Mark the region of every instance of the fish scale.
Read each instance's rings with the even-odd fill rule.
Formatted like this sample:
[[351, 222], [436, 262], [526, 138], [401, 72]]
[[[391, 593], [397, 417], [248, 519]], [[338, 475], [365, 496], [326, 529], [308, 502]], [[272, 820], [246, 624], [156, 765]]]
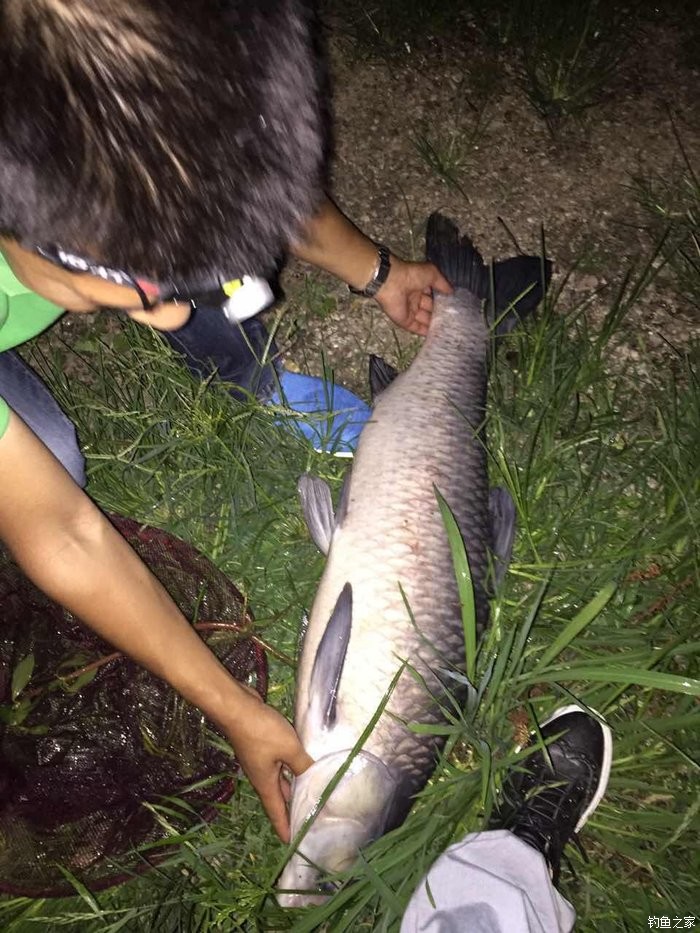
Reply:
[[[364, 426], [335, 522], [328, 512], [329, 493], [318, 480], [299, 484], [310, 530], [328, 557], [310, 615], [298, 668], [294, 726], [315, 764], [294, 782], [290, 817], [294, 834], [314, 808], [328, 783], [364, 733], [405, 661], [412, 670], [402, 670], [383, 712], [283, 872], [279, 883], [282, 888], [314, 888], [320, 868], [331, 871], [349, 866], [361, 845], [400, 822], [432, 771], [441, 739], [411, 731], [409, 723], [439, 723], [444, 719], [438, 700], [444, 698], [445, 684], [458, 699], [457, 681], [446, 676], [446, 671], [465, 671], [465, 652], [461, 607], [449, 542], [437, 500], [436, 488], [447, 502], [460, 528], [469, 560], [479, 634], [487, 624], [489, 553], [494, 538], [482, 428], [484, 421], [491, 325], [481, 307], [491, 282], [495, 281], [494, 313], [506, 312], [504, 331], [513, 322], [512, 303], [522, 315], [537, 306], [543, 290], [521, 298], [524, 288], [539, 281], [543, 265], [536, 257], [519, 257], [496, 266], [492, 278], [472, 244], [448, 221], [434, 214], [428, 226], [428, 246], [456, 287], [452, 296], [435, 295], [429, 334], [408, 370], [394, 379], [377, 398], [371, 420]], [[285, 907], [320, 902], [326, 895], [315, 891], [278, 895]]]
[[[371, 422], [364, 428], [353, 464], [346, 513], [335, 536], [309, 624], [299, 680], [302, 684], [343, 584], [352, 583], [354, 600], [352, 631], [337, 701], [338, 719], [353, 723], [355, 742], [382, 699], [403, 659], [416, 668], [433, 690], [439, 690], [439, 681], [430, 668], [465, 667], [460, 605], [447, 536], [438, 507], [434, 487], [446, 498], [463, 532], [472, 570], [482, 626], [488, 611], [482, 582], [487, 567], [486, 550], [491, 538], [484, 450], [472, 427], [482, 423], [487, 329], [480, 312], [480, 303], [461, 289], [453, 299], [436, 298], [432, 327], [416, 365], [398, 377], [378, 398]], [[427, 691], [404, 671], [383, 716], [364, 747], [411, 776], [410, 784], [418, 783], [432, 763], [433, 748], [425, 752], [425, 740], [396, 724], [389, 712], [411, 721], [430, 722], [439, 719]], [[299, 691], [296, 719], [301, 740], [310, 748], [314, 739], [305, 731], [305, 694]], [[463, 478], [466, 472], [482, 478], [465, 493]], [[415, 621], [415, 627], [403, 601], [400, 583]], [[475, 393], [473, 372], [482, 374]], [[366, 676], [369, 662], [372, 668], [371, 684]], [[471, 303], [471, 315], [464, 314], [465, 304]], [[359, 695], [354, 685], [365, 682]]]

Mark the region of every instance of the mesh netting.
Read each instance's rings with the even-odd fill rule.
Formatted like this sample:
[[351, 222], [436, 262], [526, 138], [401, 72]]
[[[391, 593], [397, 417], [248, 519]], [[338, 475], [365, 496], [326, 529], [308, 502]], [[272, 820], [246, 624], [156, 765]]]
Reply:
[[[59, 896], [75, 893], [59, 864], [93, 891], [116, 884], [167, 855], [167, 849], [144, 857], [143, 846], [167, 835], [146, 803], [156, 804], [165, 796], [178, 796], [204, 820], [216, 816], [215, 804], [227, 800], [233, 792], [236, 763], [228, 753], [213, 746], [207, 734], [210, 728], [204, 717], [163, 682], [111, 648], [30, 583], [4, 549], [0, 548], [0, 865], [0, 891], [31, 896]], [[208, 559], [184, 542], [164, 532], [113, 516], [113, 523], [140, 555], [233, 676], [265, 696], [267, 671], [264, 653], [255, 641], [239, 632], [249, 620], [241, 593]], [[13, 674], [15, 691], [31, 663], [35, 662], [29, 681], [12, 704]]]

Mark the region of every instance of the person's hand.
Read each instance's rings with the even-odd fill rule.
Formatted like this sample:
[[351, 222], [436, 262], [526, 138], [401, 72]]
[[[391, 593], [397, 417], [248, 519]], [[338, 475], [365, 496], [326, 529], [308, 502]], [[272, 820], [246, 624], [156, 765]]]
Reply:
[[426, 262], [405, 262], [392, 255], [390, 272], [386, 281], [378, 291], [376, 299], [389, 318], [397, 325], [413, 333], [423, 336], [427, 333], [433, 309], [433, 290], [446, 294], [451, 294], [453, 290], [450, 284], [433, 264]]
[[284, 716], [263, 702], [255, 691], [247, 690], [248, 698], [236, 706], [236, 723], [225, 729], [240, 765], [256, 791], [275, 830], [283, 842], [289, 842], [290, 832], [287, 804], [289, 797], [289, 785], [281, 770], [286, 765], [295, 775], [302, 774], [314, 761], [305, 751], [293, 727]]

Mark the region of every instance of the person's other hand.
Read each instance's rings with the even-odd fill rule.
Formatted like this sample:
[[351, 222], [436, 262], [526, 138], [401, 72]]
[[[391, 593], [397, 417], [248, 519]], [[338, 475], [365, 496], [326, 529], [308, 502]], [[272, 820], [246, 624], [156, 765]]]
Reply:
[[413, 333], [423, 336], [427, 334], [433, 308], [433, 290], [450, 295], [454, 289], [433, 263], [423, 262], [406, 262], [392, 255], [390, 272], [386, 281], [378, 291], [376, 299], [389, 318], [397, 325]]
[[289, 842], [290, 832], [287, 804], [289, 797], [289, 785], [282, 772], [282, 768], [286, 765], [295, 775], [299, 775], [313, 763], [313, 759], [306, 753], [293, 727], [284, 716], [263, 702], [255, 691], [246, 690], [249, 698], [237, 706], [235, 723], [226, 730], [240, 765], [256, 791], [275, 830], [283, 842]]

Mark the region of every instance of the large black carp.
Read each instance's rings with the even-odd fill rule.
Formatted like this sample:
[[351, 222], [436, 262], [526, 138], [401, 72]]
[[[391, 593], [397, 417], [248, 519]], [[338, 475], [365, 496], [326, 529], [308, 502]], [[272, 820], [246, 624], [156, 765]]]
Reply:
[[[439, 700], [456, 682], [445, 677], [445, 669], [465, 671], [465, 648], [459, 596], [448, 539], [435, 490], [442, 495], [457, 521], [465, 543], [473, 583], [477, 630], [482, 632], [488, 621], [489, 565], [508, 561], [514, 526], [514, 506], [503, 489], [490, 496], [483, 434], [489, 357], [493, 335], [507, 331], [540, 303], [550, 273], [549, 264], [538, 257], [520, 256], [487, 268], [472, 243], [441, 215], [432, 215], [428, 224], [426, 253], [455, 287], [453, 296], [435, 295], [430, 331], [409, 369], [388, 382], [376, 398], [372, 419], [364, 427], [336, 515], [327, 485], [307, 475], [300, 480], [300, 494], [310, 533], [328, 558], [309, 619], [298, 670], [295, 726], [315, 765], [295, 781], [291, 807], [292, 834], [298, 832], [333, 777], [357, 743], [403, 665], [385, 709], [335, 790], [318, 814], [280, 877], [280, 904], [294, 906], [318, 902], [328, 895], [317, 889], [318, 868], [331, 872], [350, 866], [361, 846], [401, 822], [432, 772], [440, 742], [435, 736], [412, 732], [406, 724], [442, 722]], [[375, 384], [387, 370], [375, 365]]]

